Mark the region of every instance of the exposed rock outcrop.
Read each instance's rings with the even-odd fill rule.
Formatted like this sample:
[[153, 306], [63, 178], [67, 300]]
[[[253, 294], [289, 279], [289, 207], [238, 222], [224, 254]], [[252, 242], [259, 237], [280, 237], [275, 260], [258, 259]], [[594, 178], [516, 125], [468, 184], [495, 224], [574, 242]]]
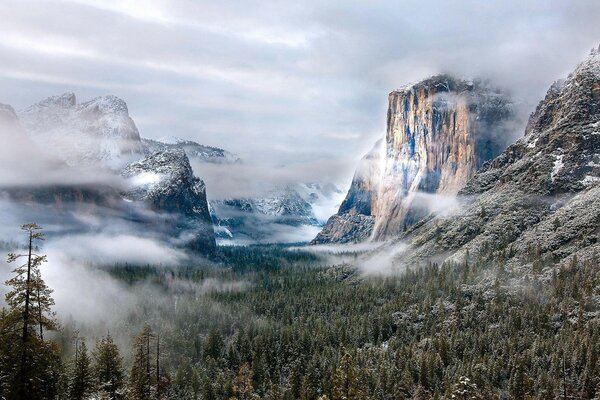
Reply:
[[379, 191], [384, 158], [384, 141], [380, 140], [375, 145], [360, 161], [354, 176], [349, 190], [337, 213], [329, 218], [322, 230], [311, 242], [311, 244], [339, 243], [358, 242], [367, 240], [371, 235], [375, 221], [373, 211], [377, 209], [377, 198]]
[[127, 199], [137, 202], [141, 202], [155, 211], [172, 215], [173, 223], [167, 227], [171, 236], [177, 238], [184, 246], [197, 251], [210, 252], [215, 249], [215, 238], [206, 195], [206, 189], [203, 181], [194, 176], [188, 158], [182, 149], [173, 149], [167, 151], [157, 152], [142, 160], [128, 165], [122, 172], [123, 177], [127, 179], [128, 187], [124, 195]]
[[233, 154], [223, 149], [209, 146], [202, 145], [194, 141], [171, 137], [166, 137], [156, 140], [142, 139], [142, 143], [144, 154], [148, 156], [156, 152], [179, 148], [184, 150], [189, 159], [201, 162], [221, 164], [227, 164], [240, 162], [239, 158]]
[[[372, 232], [367, 236], [375, 240], [381, 240], [398, 235], [431, 212], [429, 205], [416, 200], [420, 193], [448, 196], [456, 194], [485, 162], [497, 155], [505, 148], [510, 139], [509, 130], [514, 117], [511, 103], [506, 95], [481, 81], [467, 82], [444, 75], [440, 75], [390, 93], [387, 120], [387, 130], [383, 149], [378, 152], [377, 147], [363, 159], [356, 173], [346, 200], [335, 217], [331, 219], [313, 243], [361, 241], [365, 236], [365, 232], [372, 224]], [[349, 227], [352, 220], [365, 225], [361, 227]], [[359, 214], [364, 218], [348, 218]], [[360, 232], [358, 237], [353, 236], [352, 232]]]

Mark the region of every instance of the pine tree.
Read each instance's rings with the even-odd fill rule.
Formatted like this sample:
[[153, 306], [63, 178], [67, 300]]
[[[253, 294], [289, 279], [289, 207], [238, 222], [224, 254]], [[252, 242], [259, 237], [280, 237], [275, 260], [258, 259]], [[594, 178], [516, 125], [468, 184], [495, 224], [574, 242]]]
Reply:
[[233, 395], [232, 399], [239, 400], [245, 400], [256, 399], [257, 397], [254, 392], [251, 369], [248, 363], [244, 363], [240, 368], [232, 386], [233, 391]]
[[87, 351], [87, 347], [83, 339], [80, 344], [76, 345], [76, 350], [71, 373], [69, 385], [69, 398], [72, 400], [81, 400], [86, 399], [94, 392], [94, 379], [91, 365], [91, 361]]
[[154, 335], [149, 325], [145, 325], [141, 333], [134, 339], [134, 357], [131, 369], [130, 378], [130, 392], [132, 399], [139, 400], [148, 400], [152, 397], [154, 380], [153, 370], [154, 372], [153, 361], [151, 356], [152, 348], [152, 342]]
[[482, 398], [479, 393], [477, 385], [473, 384], [470, 379], [466, 377], [460, 377], [458, 382], [454, 386], [450, 398], [458, 400], [477, 400]]
[[345, 353], [341, 360], [334, 376], [332, 395], [332, 400], [352, 400], [364, 398], [364, 394], [361, 388], [357, 372], [353, 364], [353, 359], [349, 353]]
[[124, 374], [122, 364], [122, 359], [118, 347], [114, 342], [111, 335], [109, 334], [97, 342], [93, 353], [94, 361], [94, 374], [100, 392], [103, 399], [115, 400], [124, 397], [122, 392], [123, 386]]
[[55, 372], [61, 368], [57, 347], [52, 343], [43, 343], [43, 329], [58, 329], [51, 308], [54, 302], [51, 296], [52, 290], [47, 287], [41, 276], [40, 267], [46, 260], [46, 256], [34, 253], [36, 241], [43, 240], [42, 228], [35, 224], [27, 224], [20, 227], [27, 233], [27, 252], [23, 254], [9, 253], [8, 258], [9, 264], [25, 257], [27, 261], [13, 270], [14, 276], [4, 283], [12, 289], [5, 296], [8, 310], [3, 311], [1, 323], [2, 338], [0, 352], [6, 367], [0, 378], [4, 380], [0, 386], [0, 390], [4, 390], [3, 397], [11, 399], [29, 399], [47, 396], [58, 391], [58, 376]]

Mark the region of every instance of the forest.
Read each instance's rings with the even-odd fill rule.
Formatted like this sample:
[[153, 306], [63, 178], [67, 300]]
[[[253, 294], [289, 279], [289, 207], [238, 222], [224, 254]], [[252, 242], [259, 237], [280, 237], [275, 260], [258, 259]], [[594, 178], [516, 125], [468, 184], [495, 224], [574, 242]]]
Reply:
[[277, 246], [220, 247], [210, 261], [172, 267], [145, 265], [95, 265], [135, 293], [150, 293], [140, 307], [130, 310], [121, 324], [103, 332], [95, 332], [78, 321], [65, 321], [53, 311], [53, 290], [44, 283], [44, 261], [41, 228], [34, 224], [24, 225], [23, 247], [7, 256], [13, 270], [0, 320], [0, 399], [331, 399], [600, 399], [600, 332], [598, 259], [583, 263], [576, 259], [560, 269], [539, 258], [535, 249], [530, 249], [535, 268], [527, 274], [506, 268], [503, 255], [511, 249], [491, 249], [475, 257], [466, 256], [463, 262], [414, 266], [394, 276], [365, 276], [350, 262], [356, 253], [336, 259], [302, 249]]

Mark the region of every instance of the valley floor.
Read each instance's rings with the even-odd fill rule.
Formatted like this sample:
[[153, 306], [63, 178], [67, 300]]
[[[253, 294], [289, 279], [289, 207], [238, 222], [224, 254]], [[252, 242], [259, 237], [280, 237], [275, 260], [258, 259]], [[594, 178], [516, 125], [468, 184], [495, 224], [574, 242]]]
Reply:
[[449, 398], [516, 399], [595, 398], [600, 377], [600, 273], [597, 260], [583, 264], [575, 261], [563, 269], [547, 268], [525, 277], [504, 269], [500, 256], [466, 261], [456, 265], [427, 265], [392, 278], [364, 278], [349, 265], [327, 266], [321, 258], [308, 253], [264, 246], [220, 249], [220, 266], [168, 269], [145, 267], [115, 267], [109, 273], [133, 287], [142, 283], [158, 288], [162, 293], [130, 316], [129, 326], [138, 326], [149, 320], [163, 339], [164, 356], [163, 367], [170, 375], [169, 392], [177, 399], [318, 399], [410, 399]]

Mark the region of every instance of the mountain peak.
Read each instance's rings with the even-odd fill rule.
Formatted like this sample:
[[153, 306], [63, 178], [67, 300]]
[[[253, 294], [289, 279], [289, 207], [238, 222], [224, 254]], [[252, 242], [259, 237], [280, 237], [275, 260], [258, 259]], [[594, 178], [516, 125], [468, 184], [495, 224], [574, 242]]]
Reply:
[[71, 166], [82, 166], [105, 167], [117, 170], [133, 160], [142, 157], [142, 147], [137, 127], [129, 115], [126, 103], [121, 99], [113, 95], [101, 96], [77, 105], [75, 94], [69, 92], [47, 98], [31, 106], [18, 115], [25, 130], [38, 146], [59, 157]]
[[25, 110], [26, 111], [33, 108], [42, 107], [48, 107], [71, 108], [76, 105], [76, 95], [72, 92], [65, 92], [65, 93], [58, 95], [51, 96], [44, 99]]
[[129, 116], [128, 112], [128, 108], [126, 102], [120, 98], [114, 95], [110, 95], [99, 96], [79, 105], [79, 110], [85, 110], [89, 111], [93, 110], [100, 113], [105, 114], [112, 114], [125, 116]]

